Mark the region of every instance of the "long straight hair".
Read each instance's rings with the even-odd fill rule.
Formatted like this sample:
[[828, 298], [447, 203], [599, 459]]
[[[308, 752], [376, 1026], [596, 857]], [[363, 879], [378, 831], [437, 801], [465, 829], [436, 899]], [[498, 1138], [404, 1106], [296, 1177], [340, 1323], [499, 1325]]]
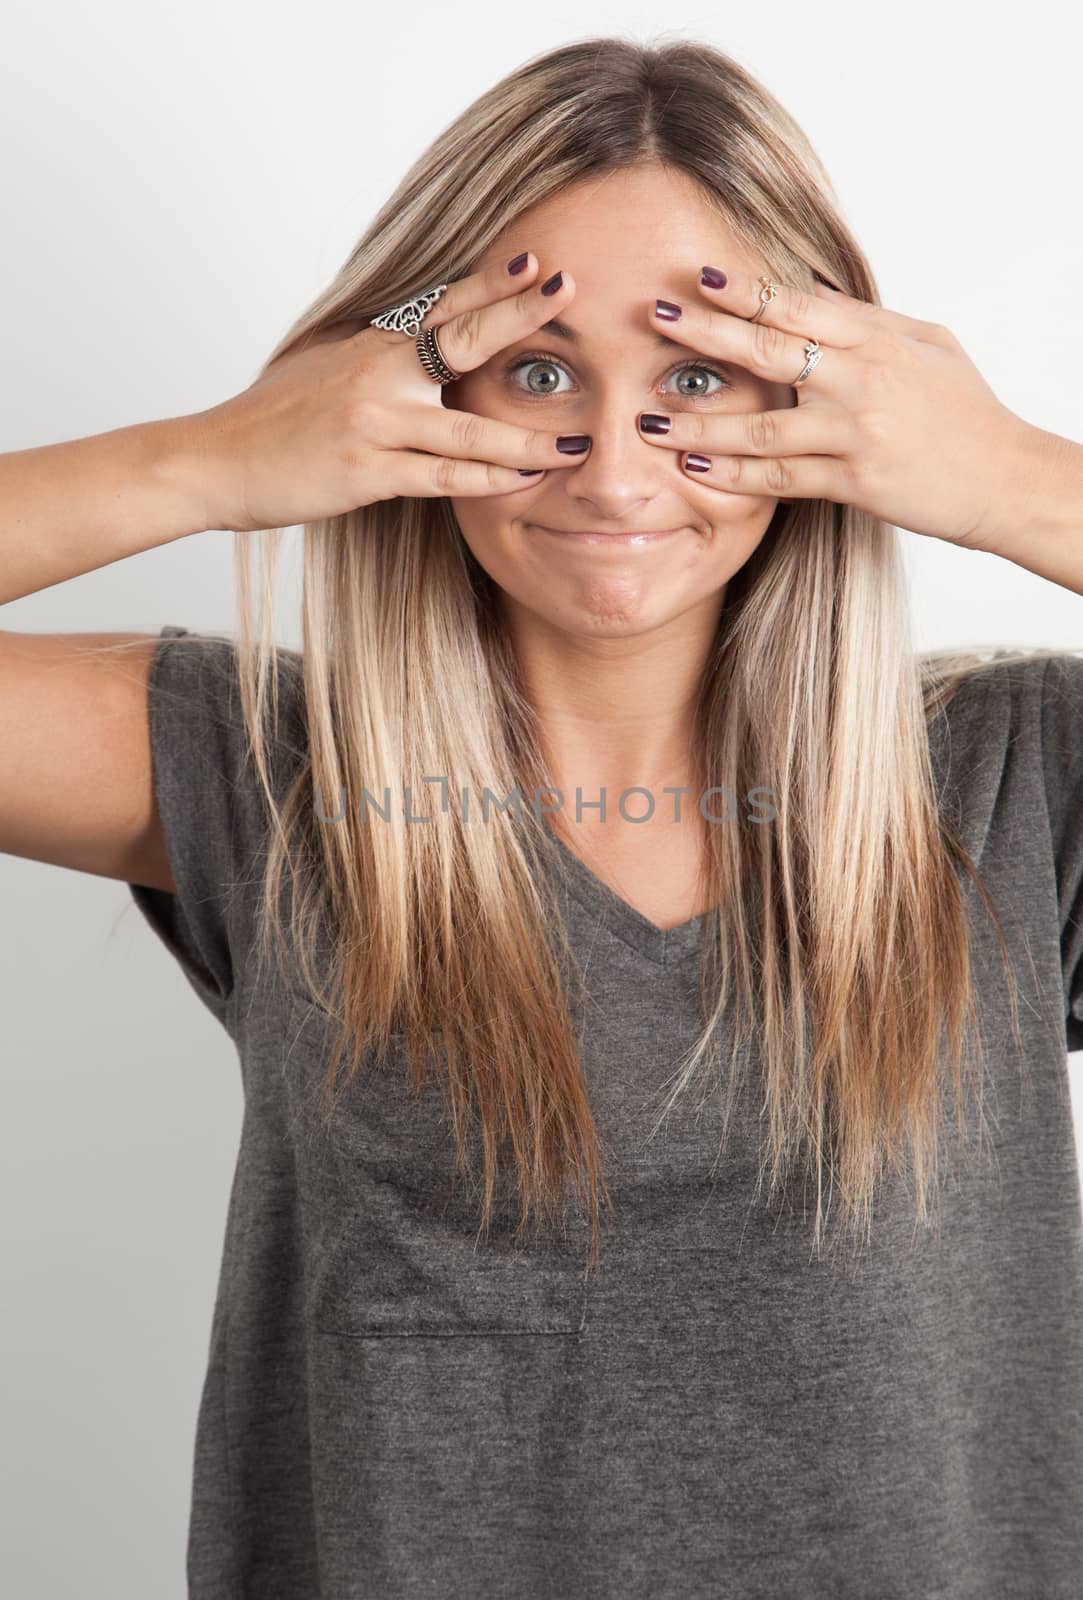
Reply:
[[[544, 870], [550, 832], [529, 805], [474, 827], [453, 804], [423, 827], [406, 825], [402, 796], [430, 796], [425, 777], [448, 774], [452, 793], [530, 796], [545, 790], [540, 729], [499, 616], [495, 587], [468, 550], [448, 499], [397, 498], [303, 527], [302, 650], [274, 644], [279, 529], [238, 536], [238, 666], [248, 746], [268, 807], [268, 848], [258, 950], [295, 958], [303, 987], [336, 1025], [320, 1106], [333, 1116], [336, 1090], [398, 1038], [416, 1092], [434, 1070], [446, 1093], [462, 1173], [476, 1125], [482, 1152], [482, 1229], [490, 1228], [501, 1158], [509, 1154], [518, 1186], [521, 1235], [532, 1218], [559, 1218], [569, 1174], [591, 1218], [590, 1265], [599, 1257], [599, 1200], [611, 1205], [580, 1057], [583, 986]], [[816, 1184], [815, 1251], [837, 1190], [839, 1238], [867, 1236], [877, 1180], [887, 1166], [913, 1179], [917, 1223], [928, 1221], [945, 1087], [954, 1093], [961, 1137], [971, 1085], [981, 1134], [982, 1055], [962, 876], [971, 876], [996, 930], [1019, 1045], [1015, 982], [1000, 921], [974, 864], [940, 812], [927, 726], [965, 676], [987, 669], [988, 651], [921, 657], [912, 652], [907, 588], [896, 530], [852, 506], [807, 499], [780, 506], [758, 548], [731, 581], [696, 706], [697, 757], [707, 785], [772, 789], [780, 807], [771, 826], [712, 828], [700, 878], [709, 906], [700, 979], [702, 1032], [676, 1069], [662, 1117], [699, 1074], [719, 1086], [723, 1146], [740, 1063], [758, 1053], [767, 1121], [760, 1180], [769, 1169], [772, 1200], [801, 1155]], [[732, 58], [699, 41], [652, 45], [598, 36], [531, 58], [466, 108], [415, 162], [329, 285], [281, 339], [266, 365], [330, 324], [376, 313], [465, 273], [519, 212], [580, 180], [651, 161], [687, 174], [774, 278], [809, 290], [816, 279], [877, 305], [876, 285], [808, 139], [781, 105]], [[304, 709], [304, 760], [284, 788], [267, 760], [283, 686]], [[727, 1082], [717, 1036], [729, 1006], [734, 1030]], [[396, 799], [379, 825], [365, 820], [365, 803]]]

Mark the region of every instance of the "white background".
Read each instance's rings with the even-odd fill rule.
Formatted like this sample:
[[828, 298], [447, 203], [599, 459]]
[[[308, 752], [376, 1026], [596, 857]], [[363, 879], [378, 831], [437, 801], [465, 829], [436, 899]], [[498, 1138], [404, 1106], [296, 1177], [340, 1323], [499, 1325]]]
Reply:
[[[8, 0], [0, 33], [0, 162], [3, 168], [0, 450], [23, 448], [207, 408], [246, 386], [287, 325], [336, 269], [408, 163], [465, 104], [529, 56], [589, 34], [702, 38], [734, 54], [796, 114], [824, 158], [888, 306], [951, 326], [1004, 402], [1034, 424], [1081, 439], [1083, 228], [1079, 222], [1078, 15], [1045, 0], [1025, 6], [836, 4], [687, 7], [589, 3], [369, 6], [312, 0], [303, 5], [113, 0], [91, 6]], [[0, 859], [3, 1025], [0, 1202], [3, 1277], [0, 1589], [13, 1596], [175, 1600], [182, 1595], [192, 1443], [242, 1107], [236, 1052], [116, 883], [6, 856]], [[232, 535], [204, 532], [7, 605], [3, 627], [31, 631], [233, 629]], [[1083, 642], [1083, 599], [1001, 561], [907, 534], [920, 648], [974, 641], [1075, 646]], [[1078, 1131], [1082, 1098], [1078, 1056], [1071, 1063]]]

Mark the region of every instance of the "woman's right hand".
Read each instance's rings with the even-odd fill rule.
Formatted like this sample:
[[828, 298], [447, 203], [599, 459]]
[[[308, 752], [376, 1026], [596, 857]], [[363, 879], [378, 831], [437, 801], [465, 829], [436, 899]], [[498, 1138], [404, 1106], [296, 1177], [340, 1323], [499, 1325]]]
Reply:
[[[332, 323], [273, 361], [247, 390], [192, 418], [207, 492], [206, 526], [245, 532], [330, 518], [371, 503], [400, 496], [462, 497], [510, 493], [538, 479], [524, 477], [519, 469], [569, 466], [574, 461], [557, 449], [555, 434], [452, 409], [443, 405], [441, 387], [426, 375], [410, 337], [355, 320]], [[531, 254], [522, 273], [512, 278], [502, 264], [454, 281], [422, 320], [421, 327], [437, 326], [443, 357], [458, 374], [470, 372], [536, 329], [574, 296], [574, 282], [566, 272], [559, 290], [547, 297], [532, 282], [539, 265]]]

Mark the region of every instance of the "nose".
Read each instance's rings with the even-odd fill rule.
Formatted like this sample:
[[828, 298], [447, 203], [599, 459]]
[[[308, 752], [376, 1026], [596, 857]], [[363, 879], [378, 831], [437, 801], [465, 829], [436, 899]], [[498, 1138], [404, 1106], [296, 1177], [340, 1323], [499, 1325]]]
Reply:
[[[685, 482], [675, 453], [644, 441], [638, 426], [638, 411], [651, 408], [637, 401], [627, 401], [585, 409], [577, 419], [577, 431], [590, 435], [591, 445], [575, 466], [560, 468], [568, 498], [583, 509], [585, 520], [617, 524], [639, 520], [651, 503], [682, 488]], [[672, 515], [657, 526], [675, 526], [679, 518]]]

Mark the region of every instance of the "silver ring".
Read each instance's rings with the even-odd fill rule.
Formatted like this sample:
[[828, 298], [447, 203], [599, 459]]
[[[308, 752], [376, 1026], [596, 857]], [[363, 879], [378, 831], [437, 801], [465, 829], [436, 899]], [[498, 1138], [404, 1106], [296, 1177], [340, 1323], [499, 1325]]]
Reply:
[[819, 342], [814, 339], [805, 344], [804, 352], [806, 357], [806, 363], [801, 373], [793, 382], [792, 386], [796, 387], [804, 383], [811, 373], [819, 363], [822, 358], [822, 351]]
[[413, 338], [418, 359], [427, 376], [441, 386], [455, 381], [462, 376], [447, 363], [439, 347], [436, 327], [421, 330], [421, 320], [447, 289], [448, 284], [444, 283], [414, 299], [402, 303], [371, 319], [371, 325], [387, 330], [404, 332]]
[[449, 284], [444, 283], [414, 299], [409, 300], [386, 311], [371, 319], [371, 324], [390, 331], [401, 331], [415, 338], [420, 331], [421, 320], [447, 289]]

